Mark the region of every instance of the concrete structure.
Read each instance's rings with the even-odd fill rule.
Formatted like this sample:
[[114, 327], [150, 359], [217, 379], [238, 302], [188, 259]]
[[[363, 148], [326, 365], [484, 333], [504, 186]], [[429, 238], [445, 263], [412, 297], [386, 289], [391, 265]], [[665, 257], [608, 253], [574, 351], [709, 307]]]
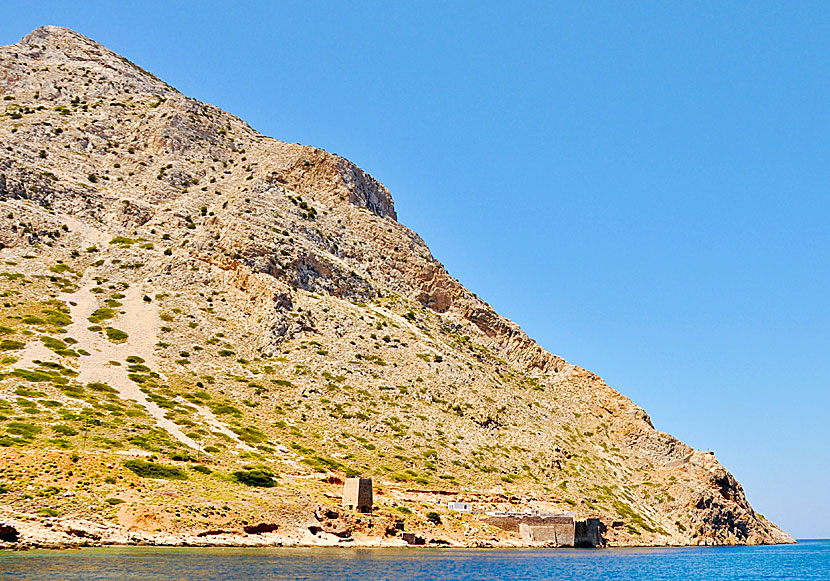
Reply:
[[605, 542], [602, 536], [605, 527], [598, 518], [590, 518], [583, 521], [576, 521], [574, 512], [557, 514], [519, 513], [490, 513], [486, 523], [510, 532], [519, 533], [524, 541], [529, 544], [545, 544], [558, 546], [579, 547], [591, 547], [604, 546]]
[[525, 523], [519, 523], [519, 531], [524, 542], [531, 544], [541, 543], [549, 545], [560, 546], [574, 546], [574, 529], [573, 522], [569, 523], [561, 522], [563, 523], [544, 525], [529, 525]]
[[401, 536], [406, 543], [410, 545], [424, 545], [426, 540], [412, 532], [404, 532]]
[[471, 513], [471, 507], [470, 503], [464, 502], [450, 502], [447, 504], [448, 510], [453, 511], [464, 513]]
[[602, 536], [602, 532], [606, 529], [599, 518], [589, 518], [583, 521], [576, 521], [575, 525], [574, 544], [575, 547], [596, 547], [605, 545], [605, 541]]
[[550, 514], [528, 513], [489, 513], [486, 523], [511, 532], [519, 533], [520, 524], [524, 523], [530, 526], [547, 526], [562, 525], [574, 527], [575, 517], [575, 513], [571, 512], [566, 513]]
[[344, 484], [342, 504], [346, 507], [364, 513], [368, 513], [372, 511], [373, 503], [373, 498], [372, 479], [356, 478], [347, 478]]

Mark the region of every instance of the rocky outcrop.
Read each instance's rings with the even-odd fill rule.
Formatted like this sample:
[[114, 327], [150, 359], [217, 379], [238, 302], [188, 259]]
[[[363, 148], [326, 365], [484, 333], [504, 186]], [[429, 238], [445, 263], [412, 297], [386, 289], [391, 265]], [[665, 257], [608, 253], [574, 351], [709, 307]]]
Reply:
[[243, 531], [247, 534], [257, 534], [270, 533], [278, 530], [279, 525], [272, 523], [260, 523], [256, 525], [247, 525], [243, 527]]
[[19, 538], [19, 533], [15, 527], [7, 525], [0, 525], [0, 541], [7, 543], [16, 543]]

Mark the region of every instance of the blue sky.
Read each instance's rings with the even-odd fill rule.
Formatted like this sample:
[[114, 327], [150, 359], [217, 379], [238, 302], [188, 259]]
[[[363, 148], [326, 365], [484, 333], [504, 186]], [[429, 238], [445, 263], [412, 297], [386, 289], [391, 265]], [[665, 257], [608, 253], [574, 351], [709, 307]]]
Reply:
[[5, 12], [0, 24], [0, 44], [11, 44], [41, 24], [71, 27], [123, 54], [187, 94], [231, 111], [268, 136], [322, 147], [351, 159], [391, 188], [401, 222], [418, 232], [454, 276], [556, 354], [595, 372], [650, 413], [656, 426], [699, 448], [712, 450], [744, 485], [752, 505], [798, 537], [830, 537], [830, 268], [830, 163], [830, 7], [825, 3], [603, 3], [403, 2], [178, 3], [27, 2]]

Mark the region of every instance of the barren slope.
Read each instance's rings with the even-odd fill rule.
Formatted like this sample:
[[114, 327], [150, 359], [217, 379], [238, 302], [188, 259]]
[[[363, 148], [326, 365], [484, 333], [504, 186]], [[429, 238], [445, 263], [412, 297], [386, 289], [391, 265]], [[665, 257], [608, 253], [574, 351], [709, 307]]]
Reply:
[[[448, 516], [439, 527], [424, 520], [438, 499], [470, 499], [478, 510], [575, 510], [579, 517], [600, 516], [610, 544], [787, 543], [791, 538], [751, 509], [738, 482], [714, 458], [654, 429], [646, 413], [595, 375], [547, 352], [449, 275], [417, 235], [397, 222], [391, 195], [379, 182], [346, 160], [318, 149], [264, 138], [236, 117], [187, 97], [115, 53], [68, 29], [44, 27], [0, 51], [0, 336], [0, 411], [4, 462], [2, 504], [16, 522], [43, 509], [58, 531], [83, 518], [104, 528], [193, 533], [220, 529], [239, 532], [252, 521], [278, 523], [286, 536], [307, 541], [309, 520], [372, 538], [392, 537], [391, 520], [404, 517], [409, 528], [462, 544], [498, 541], [506, 537], [474, 516]], [[339, 479], [356, 474], [373, 477], [379, 485], [375, 518], [335, 510]], [[149, 456], [179, 469], [184, 479], [144, 479], [123, 466], [123, 458]], [[277, 484], [267, 488], [243, 485], [251, 473]]]

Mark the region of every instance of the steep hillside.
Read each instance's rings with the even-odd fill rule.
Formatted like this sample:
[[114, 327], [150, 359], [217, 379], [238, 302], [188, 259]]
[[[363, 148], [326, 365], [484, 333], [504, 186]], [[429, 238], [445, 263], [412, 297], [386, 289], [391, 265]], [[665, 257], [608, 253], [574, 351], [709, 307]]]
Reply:
[[[609, 544], [717, 544], [790, 542], [790, 537], [752, 510], [739, 483], [714, 458], [654, 429], [646, 413], [593, 374], [550, 354], [449, 275], [417, 235], [397, 222], [392, 198], [384, 186], [350, 162], [322, 150], [267, 138], [226, 112], [186, 97], [131, 62], [71, 30], [46, 26], [0, 51], [0, 451], [0, 520], [54, 543], [82, 540], [169, 542], [185, 537], [213, 543], [247, 531], [254, 542], [398, 542], [392, 523], [403, 518], [407, 529], [456, 544], [511, 543], [510, 535], [486, 525], [480, 515], [452, 515], [439, 510], [446, 500], [471, 500], [476, 510], [568, 510], [603, 519]], [[337, 507], [341, 479], [358, 474], [376, 480], [375, 515], [358, 515]], [[271, 536], [250, 528], [258, 522], [280, 527]], [[438, 510], [442, 523], [434, 524], [425, 514]]]

